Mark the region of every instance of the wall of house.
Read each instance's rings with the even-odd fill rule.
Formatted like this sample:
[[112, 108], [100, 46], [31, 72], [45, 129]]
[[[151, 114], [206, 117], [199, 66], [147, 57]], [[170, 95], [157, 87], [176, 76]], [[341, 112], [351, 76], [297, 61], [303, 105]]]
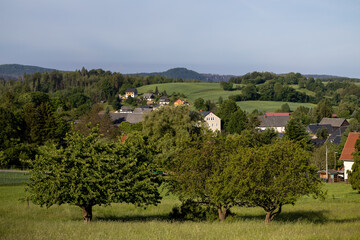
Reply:
[[215, 132], [216, 130], [221, 131], [221, 122], [220, 118], [215, 115], [216, 114], [211, 113], [209, 114], [205, 117], [205, 121], [206, 121], [210, 129]]
[[[285, 131], [285, 127], [271, 127], [273, 129], [277, 132], [282, 133], [286, 132]], [[270, 127], [258, 127], [258, 129], [262, 130], [263, 131], [267, 129], [268, 128]]]
[[349, 170], [351, 171], [352, 166], [354, 162], [355, 161], [344, 161], [344, 180], [348, 179], [348, 176], [347, 171]]

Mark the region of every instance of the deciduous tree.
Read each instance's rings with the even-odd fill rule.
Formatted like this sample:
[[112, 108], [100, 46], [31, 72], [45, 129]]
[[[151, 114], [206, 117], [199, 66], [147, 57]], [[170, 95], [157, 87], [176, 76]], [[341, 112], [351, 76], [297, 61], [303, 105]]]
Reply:
[[158, 187], [160, 182], [159, 176], [152, 174], [152, 160], [148, 145], [140, 135], [131, 136], [123, 143], [119, 142], [113, 143], [109, 143], [100, 138], [97, 132], [94, 128], [89, 135], [85, 136], [77, 132], [73, 132], [66, 137], [67, 147], [59, 147], [53, 144], [42, 148], [32, 166], [30, 181], [27, 186], [28, 196], [34, 203], [43, 206], [49, 207], [55, 204], [69, 204], [78, 206], [82, 209], [84, 222], [89, 222], [92, 218], [92, 207], [95, 205], [108, 205], [114, 202], [121, 202], [138, 204], [157, 204], [160, 198]]

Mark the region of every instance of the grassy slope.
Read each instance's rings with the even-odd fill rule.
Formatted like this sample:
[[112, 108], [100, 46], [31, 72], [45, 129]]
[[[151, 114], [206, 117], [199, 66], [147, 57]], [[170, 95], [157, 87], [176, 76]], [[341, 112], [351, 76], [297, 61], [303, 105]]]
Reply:
[[[221, 88], [219, 83], [212, 83], [203, 82], [199, 83], [170, 83], [149, 85], [138, 88], [139, 93], [145, 93], [152, 89], [154, 92], [157, 85], [159, 91], [161, 92], [165, 90], [168, 94], [172, 94], [174, 92], [179, 93], [183, 93], [191, 102], [200, 97], [206, 100], [210, 100], [214, 102], [217, 102], [220, 96], [224, 99], [227, 99], [229, 96], [242, 93], [239, 91], [225, 91]], [[238, 105], [244, 110], [250, 112], [255, 109], [259, 109], [265, 111], [274, 111], [281, 108], [281, 105], [286, 102], [262, 101], [244, 101], [242, 102], [238, 102]], [[313, 107], [316, 105], [308, 103], [295, 103], [287, 102], [292, 110], [294, 110], [299, 106]]]
[[316, 106], [315, 104], [307, 103], [299, 103], [287, 102], [267, 101], [240, 101], [242, 102], [237, 102], [238, 106], [242, 109], [246, 111], [251, 112], [255, 109], [256, 109], [268, 112], [273, 112], [277, 110], [278, 109], [280, 109], [283, 104], [288, 103], [292, 111], [295, 111], [297, 107], [302, 106], [312, 108]]
[[240, 94], [242, 91], [225, 91], [221, 88], [219, 83], [213, 83], [202, 82], [198, 83], [174, 83], [156, 84], [143, 86], [137, 89], [139, 93], [145, 93], [152, 89], [154, 92], [157, 85], [159, 92], [163, 92], [165, 89], [168, 94], [172, 94], [173, 92], [178, 93], [183, 93], [191, 102], [198, 98], [202, 98], [206, 100], [211, 100], [217, 102], [219, 97], [222, 96], [224, 100], [231, 95]]
[[310, 197], [304, 197], [294, 206], [288, 205], [284, 206], [282, 214], [268, 226], [264, 226], [264, 211], [259, 208], [237, 208], [233, 211], [236, 215], [228, 219], [225, 223], [213, 222], [194, 222], [188, 221], [184, 222], [170, 221], [167, 217], [173, 206], [179, 203], [176, 198], [167, 195], [159, 206], [152, 206], [145, 209], [139, 208], [126, 204], [113, 204], [107, 207], [94, 207], [94, 221], [90, 224], [84, 224], [81, 219], [81, 211], [78, 207], [66, 205], [51, 207], [47, 209], [31, 204], [27, 208], [26, 203], [17, 200], [24, 196], [24, 186], [0, 186], [0, 239], [7, 239], [290, 239], [360, 239], [360, 213], [358, 207], [360, 203], [360, 195], [353, 191], [349, 185], [343, 184], [327, 184], [328, 197], [325, 201], [315, 200]]

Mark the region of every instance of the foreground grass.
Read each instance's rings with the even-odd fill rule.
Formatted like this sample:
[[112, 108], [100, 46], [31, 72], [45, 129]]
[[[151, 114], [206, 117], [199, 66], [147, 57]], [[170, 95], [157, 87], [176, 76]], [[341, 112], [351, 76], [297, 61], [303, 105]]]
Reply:
[[173, 206], [180, 203], [174, 196], [165, 196], [161, 204], [157, 207], [151, 206], [145, 209], [126, 204], [113, 204], [107, 207], [101, 206], [94, 207], [94, 221], [88, 225], [82, 222], [80, 208], [73, 206], [66, 205], [43, 208], [30, 204], [28, 208], [26, 203], [18, 200], [24, 196], [24, 186], [0, 186], [0, 239], [360, 239], [360, 195], [353, 191], [349, 185], [343, 184], [327, 184], [328, 196], [325, 201], [315, 200], [310, 197], [304, 197], [294, 206], [285, 206], [281, 215], [268, 226], [264, 225], [264, 211], [259, 208], [236, 208], [232, 211], [236, 214], [228, 219], [225, 223], [211, 222], [172, 221], [167, 217]]

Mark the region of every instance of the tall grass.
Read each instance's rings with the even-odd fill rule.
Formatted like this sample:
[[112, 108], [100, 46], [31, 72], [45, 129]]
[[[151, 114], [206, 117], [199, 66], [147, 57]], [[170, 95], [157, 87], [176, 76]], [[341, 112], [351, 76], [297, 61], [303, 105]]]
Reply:
[[246, 208], [240, 207], [232, 209], [235, 215], [227, 219], [225, 223], [213, 222], [172, 221], [168, 216], [173, 206], [180, 203], [175, 196], [165, 196], [160, 206], [151, 206], [145, 209], [126, 204], [113, 204], [109, 206], [95, 206], [94, 211], [94, 221], [88, 225], [82, 222], [80, 208], [68, 205], [54, 206], [47, 209], [31, 204], [28, 208], [26, 203], [18, 200], [24, 196], [24, 186], [0, 186], [0, 239], [360, 239], [360, 195], [353, 191], [349, 185], [336, 183], [324, 185], [328, 192], [328, 197], [322, 201], [305, 196], [293, 206], [289, 205], [284, 206], [283, 212], [267, 227], [264, 223], [264, 211], [259, 208]]

